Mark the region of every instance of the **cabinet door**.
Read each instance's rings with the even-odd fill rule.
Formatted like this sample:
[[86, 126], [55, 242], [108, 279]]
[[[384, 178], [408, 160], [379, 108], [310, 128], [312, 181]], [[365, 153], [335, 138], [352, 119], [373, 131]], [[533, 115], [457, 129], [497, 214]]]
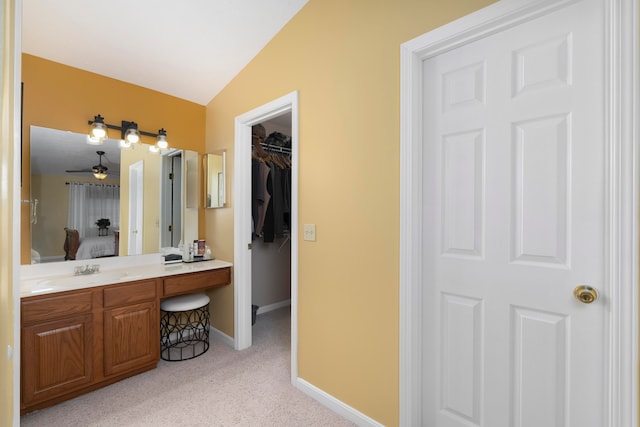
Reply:
[[104, 315], [104, 372], [105, 376], [117, 374], [148, 365], [159, 360], [159, 330], [157, 305], [154, 301], [105, 310]]
[[92, 381], [93, 335], [93, 319], [91, 314], [86, 314], [65, 319], [24, 327], [22, 333], [22, 392], [24, 404], [37, 402], [69, 392], [87, 385]]

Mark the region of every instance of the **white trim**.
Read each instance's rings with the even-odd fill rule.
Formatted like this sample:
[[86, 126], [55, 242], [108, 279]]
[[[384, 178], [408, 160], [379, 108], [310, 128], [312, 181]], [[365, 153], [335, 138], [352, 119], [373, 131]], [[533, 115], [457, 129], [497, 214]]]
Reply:
[[[636, 427], [638, 423], [637, 392], [638, 370], [638, 196], [638, 115], [640, 111], [638, 102], [638, 0], [603, 0], [608, 10], [609, 26], [607, 39], [608, 51], [609, 105], [606, 111], [610, 141], [619, 142], [619, 147], [612, 155], [610, 166], [615, 173], [609, 188], [611, 214], [609, 218], [611, 254], [608, 264], [619, 267], [610, 273], [611, 291], [610, 353], [611, 359], [608, 426]], [[421, 382], [422, 322], [420, 309], [422, 274], [420, 268], [422, 256], [421, 237], [422, 194], [421, 179], [422, 140], [421, 129], [422, 62], [429, 58], [564, 6], [575, 1], [503, 0], [401, 45], [400, 190], [400, 426], [422, 425]]]
[[288, 299], [264, 306], [259, 307], [257, 311], [257, 315], [265, 314], [265, 313], [276, 310], [281, 308], [286, 307], [291, 305], [291, 299]]
[[[13, 362], [13, 426], [18, 427], [20, 423], [20, 369], [21, 349], [20, 345], [21, 339], [20, 320], [21, 316], [20, 293], [20, 264], [21, 220], [20, 213], [21, 179], [16, 179], [22, 168], [21, 160], [22, 146], [22, 117], [21, 113], [22, 99], [21, 80], [22, 36], [22, 0], [14, 0], [14, 15], [12, 19], [14, 27], [14, 47], [13, 70], [14, 74], [13, 95], [13, 135], [14, 143], [13, 166], [14, 175], [12, 181], [12, 191], [14, 196], [13, 209], [13, 266], [12, 270], [13, 282], [13, 310], [14, 314], [13, 329], [14, 342], [12, 351]], [[10, 20], [5, 19], [5, 23]]]
[[209, 328], [210, 334], [215, 335], [222, 341], [227, 345], [232, 348], [234, 348], [234, 339], [228, 335], [216, 328], [210, 325]]
[[605, 2], [608, 23], [605, 47], [608, 85], [606, 92], [608, 104], [605, 113], [607, 128], [606, 138], [610, 148], [609, 166], [612, 178], [608, 189], [609, 197], [609, 265], [619, 267], [609, 270], [611, 316], [609, 330], [611, 338], [610, 347], [610, 410], [608, 422], [610, 426], [638, 426], [637, 392], [638, 374], [637, 364], [638, 358], [638, 197], [638, 90], [638, 0], [609, 0]]
[[251, 187], [251, 165], [249, 161], [251, 154], [251, 125], [263, 122], [287, 112], [291, 112], [291, 138], [292, 142], [291, 161], [291, 212], [290, 216], [291, 242], [291, 379], [292, 383], [297, 379], [298, 371], [297, 359], [298, 335], [297, 299], [298, 293], [298, 129], [298, 92], [294, 91], [235, 118], [234, 157], [234, 285], [235, 329], [234, 349], [241, 350], [250, 347], [252, 342], [251, 273], [251, 253], [247, 246], [251, 241], [251, 207], [250, 203]]
[[364, 427], [382, 427], [383, 425], [332, 396], [302, 379], [298, 378], [294, 383], [295, 387], [320, 403], [334, 412], [340, 415], [359, 426]]

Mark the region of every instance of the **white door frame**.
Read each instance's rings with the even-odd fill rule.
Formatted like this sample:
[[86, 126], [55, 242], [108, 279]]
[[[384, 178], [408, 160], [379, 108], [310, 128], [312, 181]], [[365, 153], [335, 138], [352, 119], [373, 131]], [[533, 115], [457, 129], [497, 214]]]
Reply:
[[[609, 233], [607, 244], [611, 254], [610, 265], [618, 266], [617, 270], [607, 272], [611, 285], [609, 334], [612, 338], [609, 350], [611, 382], [606, 393], [609, 397], [608, 427], [636, 427], [638, 420], [637, 406], [638, 352], [638, 160], [638, 67], [638, 0], [603, 0], [607, 14], [605, 49], [605, 64], [610, 64], [605, 73], [607, 80], [605, 123], [607, 144], [615, 147], [607, 164], [612, 178], [606, 191], [608, 199], [607, 214]], [[422, 318], [421, 314], [422, 216], [422, 63], [427, 59], [562, 7], [577, 0], [503, 0], [403, 44], [401, 49], [400, 234], [400, 426], [422, 425], [422, 368]]]
[[141, 226], [143, 218], [144, 176], [144, 162], [140, 160], [129, 166], [129, 188], [128, 225], [128, 248], [127, 255], [141, 255], [143, 243], [143, 230]]
[[291, 158], [292, 163], [291, 174], [291, 216], [290, 220], [291, 246], [291, 375], [292, 383], [297, 377], [297, 338], [298, 264], [298, 92], [294, 91], [235, 118], [234, 154], [234, 281], [234, 346], [236, 350], [244, 350], [252, 345], [251, 281], [251, 251], [247, 248], [251, 241], [251, 139], [252, 126], [291, 111], [291, 139], [292, 143]]

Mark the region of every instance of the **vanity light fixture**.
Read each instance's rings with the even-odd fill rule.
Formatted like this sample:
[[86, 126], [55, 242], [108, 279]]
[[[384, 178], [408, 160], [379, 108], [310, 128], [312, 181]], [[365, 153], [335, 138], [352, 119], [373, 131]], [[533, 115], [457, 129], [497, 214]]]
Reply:
[[165, 150], [169, 148], [166, 135], [166, 130], [163, 128], [158, 131], [157, 141], [156, 139], [156, 146], [161, 150]]
[[98, 116], [94, 116], [94, 121], [89, 123], [91, 127], [88, 137], [88, 143], [94, 145], [99, 145], [103, 143], [104, 139], [106, 139], [108, 134], [107, 131], [107, 127], [104, 122], [104, 118], [100, 115], [96, 115]]
[[120, 146], [124, 148], [128, 148], [141, 141], [142, 135], [156, 138], [156, 144], [150, 146], [150, 151], [155, 152], [168, 149], [167, 134], [164, 128], [160, 129], [157, 133], [146, 132], [139, 129], [137, 123], [133, 121], [121, 121], [121, 126], [113, 125], [104, 122], [104, 118], [100, 115], [98, 115], [88, 122], [91, 128], [88, 138], [88, 143], [96, 145], [102, 144], [103, 140], [108, 138], [107, 129], [112, 129], [119, 130], [121, 134]]
[[130, 144], [134, 144], [140, 142], [141, 136], [139, 132], [137, 123], [133, 122], [123, 122], [123, 128], [125, 123], [127, 123], [127, 127], [125, 131], [124, 130], [124, 135], [122, 139], [126, 141], [126, 143]]

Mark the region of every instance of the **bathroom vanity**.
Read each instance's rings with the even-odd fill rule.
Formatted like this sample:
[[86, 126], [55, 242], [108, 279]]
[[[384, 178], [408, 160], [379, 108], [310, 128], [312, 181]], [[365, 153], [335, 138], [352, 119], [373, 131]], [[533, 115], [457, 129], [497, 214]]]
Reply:
[[231, 264], [217, 260], [186, 264], [162, 265], [159, 257], [150, 255], [139, 258], [144, 262], [136, 265], [121, 265], [117, 262], [100, 264], [100, 272], [88, 275], [73, 276], [73, 271], [81, 262], [62, 263], [67, 273], [40, 275], [46, 268], [43, 264], [34, 269], [26, 269], [21, 279], [21, 414], [52, 405], [156, 367], [159, 360], [160, 339], [159, 334], [160, 301], [166, 297], [202, 291], [229, 284], [231, 280]]

